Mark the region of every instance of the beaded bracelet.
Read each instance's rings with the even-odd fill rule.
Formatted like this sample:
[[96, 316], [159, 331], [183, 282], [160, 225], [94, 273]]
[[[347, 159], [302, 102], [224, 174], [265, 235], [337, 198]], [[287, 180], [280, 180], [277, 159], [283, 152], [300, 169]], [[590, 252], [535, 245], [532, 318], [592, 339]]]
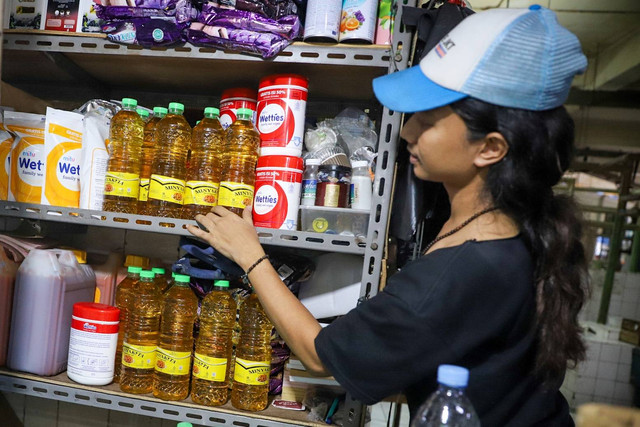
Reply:
[[261, 257], [248, 268], [245, 273], [241, 278], [243, 283], [251, 288], [252, 288], [248, 277], [252, 270], [256, 267], [263, 261], [270, 258], [267, 254], [266, 254]]

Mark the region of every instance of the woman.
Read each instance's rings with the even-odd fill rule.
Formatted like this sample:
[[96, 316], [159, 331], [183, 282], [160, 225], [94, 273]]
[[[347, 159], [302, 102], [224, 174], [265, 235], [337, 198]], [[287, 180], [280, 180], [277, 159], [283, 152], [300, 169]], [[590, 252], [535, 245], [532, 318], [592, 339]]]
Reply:
[[266, 311], [282, 336], [310, 372], [333, 375], [355, 398], [370, 404], [397, 392], [405, 392], [412, 415], [436, 386], [436, 368], [444, 362], [464, 366], [470, 370], [469, 396], [484, 426], [572, 425], [567, 403], [558, 390], [567, 366], [582, 359], [585, 350], [576, 318], [586, 294], [586, 265], [575, 208], [569, 200], [554, 196], [552, 189], [570, 164], [573, 140], [573, 123], [563, 107], [574, 75], [585, 70], [586, 62], [576, 37], [558, 24], [552, 11], [535, 6], [527, 10], [501, 9], [479, 13], [465, 19], [431, 51], [418, 66], [374, 80], [374, 90], [381, 103], [398, 112], [414, 113], [402, 130], [417, 178], [443, 183], [451, 201], [451, 216], [423, 256], [392, 277], [383, 291], [323, 329], [283, 284], [265, 258], [247, 208], [242, 219], [220, 207], [197, 219], [210, 231], [188, 228], [245, 269]]

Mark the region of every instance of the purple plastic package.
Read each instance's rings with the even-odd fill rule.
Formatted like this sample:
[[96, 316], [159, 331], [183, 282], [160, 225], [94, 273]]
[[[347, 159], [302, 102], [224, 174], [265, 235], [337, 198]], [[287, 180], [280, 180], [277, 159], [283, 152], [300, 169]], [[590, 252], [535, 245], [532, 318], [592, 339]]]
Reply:
[[299, 17], [295, 15], [291, 15], [283, 17], [277, 20], [270, 19], [253, 12], [238, 10], [221, 9], [210, 4], [203, 4], [202, 12], [198, 16], [198, 20], [202, 23], [211, 26], [231, 28], [260, 32], [266, 32], [276, 34], [289, 39], [294, 39], [302, 34], [302, 29]]
[[183, 44], [183, 40], [181, 34], [182, 26], [177, 25], [174, 19], [168, 18], [140, 18], [123, 21], [116, 21], [105, 24], [102, 28], [102, 32], [107, 34], [107, 38], [111, 41], [124, 44], [138, 44], [146, 48], [159, 46], [168, 47]]
[[163, 9], [142, 7], [116, 6], [107, 6], [95, 5], [96, 15], [101, 19], [106, 21], [121, 20], [128, 20], [140, 18], [153, 18], [174, 17], [177, 24], [187, 24], [191, 21], [196, 19], [198, 12], [192, 5], [189, 0], [180, 0], [172, 2], [172, 7]]
[[213, 47], [261, 55], [265, 59], [276, 55], [289, 45], [291, 41], [285, 38], [275, 34], [266, 33], [215, 26], [210, 26], [197, 22], [192, 22], [189, 28], [185, 31], [187, 41], [197, 46]]
[[136, 7], [150, 8], [159, 9], [165, 9], [172, 8], [179, 0], [135, 0]]
[[295, 15], [304, 16], [303, 6], [307, 0], [217, 0], [209, 3], [215, 4], [219, 4], [222, 8], [254, 12], [272, 19], [277, 19], [289, 15]]

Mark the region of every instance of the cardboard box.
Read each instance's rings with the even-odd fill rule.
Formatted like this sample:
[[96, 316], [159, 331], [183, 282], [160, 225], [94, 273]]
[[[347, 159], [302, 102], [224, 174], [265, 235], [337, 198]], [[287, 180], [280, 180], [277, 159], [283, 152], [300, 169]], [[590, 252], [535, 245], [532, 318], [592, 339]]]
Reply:
[[72, 32], [76, 32], [79, 12], [78, 14], [80, 0], [47, 0], [47, 6], [45, 24], [45, 29], [50, 30]]
[[9, 13], [8, 28], [13, 29], [44, 29], [44, 21], [43, 16], [45, 13], [47, 0], [5, 0], [10, 4]]
[[91, 33], [97, 33], [101, 32], [101, 28], [103, 21], [98, 18], [95, 11], [94, 4], [95, 4], [93, 0], [80, 0], [78, 14], [78, 20], [76, 26], [76, 32]]
[[623, 319], [622, 322], [620, 331], [619, 340], [625, 342], [632, 344], [636, 346], [640, 345], [640, 322], [635, 320], [627, 319]]

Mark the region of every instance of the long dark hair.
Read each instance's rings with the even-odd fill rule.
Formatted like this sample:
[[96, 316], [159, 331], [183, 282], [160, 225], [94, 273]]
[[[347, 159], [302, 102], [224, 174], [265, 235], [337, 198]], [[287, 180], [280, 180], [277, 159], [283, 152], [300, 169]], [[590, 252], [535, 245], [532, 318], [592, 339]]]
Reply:
[[471, 98], [466, 98], [450, 106], [462, 118], [468, 128], [470, 140], [479, 140], [491, 132], [500, 132], [509, 143], [509, 151], [502, 161], [489, 167], [485, 190], [493, 204], [517, 223], [535, 262], [536, 320], [538, 339], [535, 372], [545, 380], [560, 379], [567, 367], [573, 367], [586, 356], [577, 316], [588, 294], [588, 272], [584, 249], [581, 241], [582, 227], [577, 207], [571, 198], [554, 194], [552, 188], [559, 181], [571, 162], [574, 146], [574, 123], [564, 107], [543, 111], [531, 111], [497, 106]]

